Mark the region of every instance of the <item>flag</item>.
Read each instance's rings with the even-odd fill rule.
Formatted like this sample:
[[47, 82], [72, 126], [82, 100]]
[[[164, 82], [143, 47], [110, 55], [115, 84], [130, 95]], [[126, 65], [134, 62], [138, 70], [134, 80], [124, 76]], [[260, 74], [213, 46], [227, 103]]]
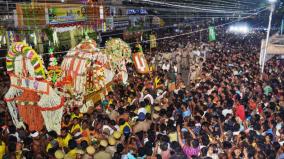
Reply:
[[215, 41], [216, 39], [216, 35], [215, 28], [211, 26], [210, 28], [209, 26], [209, 39], [210, 43], [211, 41]]

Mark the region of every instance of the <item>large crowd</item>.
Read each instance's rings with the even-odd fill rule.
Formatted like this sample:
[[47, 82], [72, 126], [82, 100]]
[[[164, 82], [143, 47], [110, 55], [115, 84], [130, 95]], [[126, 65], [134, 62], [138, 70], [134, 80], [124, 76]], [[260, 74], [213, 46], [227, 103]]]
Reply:
[[[198, 78], [188, 85], [171, 65], [177, 63], [173, 60], [168, 69], [164, 69], [160, 66], [155, 66], [151, 74], [143, 75], [137, 74], [132, 65], [128, 65], [129, 80], [127, 85], [116, 85], [103, 101], [83, 114], [76, 107], [69, 113], [63, 115], [61, 134], [46, 130], [29, 132], [23, 129], [16, 129], [8, 116], [0, 122], [0, 158], [9, 159], [39, 159], [43, 158], [58, 159], [131, 159], [139, 158], [150, 159], [183, 159], [190, 158], [195, 159], [199, 158], [210, 159], [276, 159], [284, 159], [284, 99], [283, 88], [284, 70], [283, 63], [274, 59], [267, 62], [264, 75], [260, 73], [258, 59], [261, 39], [265, 34], [256, 33], [243, 37], [224, 33], [220, 29], [217, 42], [212, 43], [204, 61], [200, 66], [201, 71]], [[184, 41], [186, 45], [192, 36], [179, 37], [167, 42]], [[198, 47], [201, 43], [195, 42], [194, 47]], [[162, 41], [159, 46], [168, 44]], [[178, 45], [174, 48], [185, 47]]]

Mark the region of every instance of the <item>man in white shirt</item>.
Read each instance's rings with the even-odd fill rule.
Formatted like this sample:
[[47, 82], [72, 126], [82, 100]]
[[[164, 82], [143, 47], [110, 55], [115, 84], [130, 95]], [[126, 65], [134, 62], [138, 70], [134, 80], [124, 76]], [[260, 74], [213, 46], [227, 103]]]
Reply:
[[165, 63], [163, 63], [162, 68], [163, 71], [168, 72], [170, 69], [170, 63], [167, 59]]

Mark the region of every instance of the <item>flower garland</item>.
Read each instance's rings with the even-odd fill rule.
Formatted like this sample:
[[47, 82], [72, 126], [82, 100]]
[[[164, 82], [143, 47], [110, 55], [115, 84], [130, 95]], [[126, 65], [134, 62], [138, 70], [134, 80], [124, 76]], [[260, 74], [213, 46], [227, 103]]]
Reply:
[[45, 72], [44, 70], [43, 63], [40, 58], [38, 54], [30, 47], [26, 44], [22, 42], [15, 42], [17, 43], [13, 43], [10, 48], [6, 57], [6, 64], [8, 73], [12, 73], [14, 71], [15, 63], [15, 58], [20, 55], [23, 54], [23, 56], [28, 58], [30, 61], [34, 69], [35, 73], [35, 78], [41, 80], [46, 78]]
[[131, 49], [127, 43], [122, 40], [118, 38], [114, 38], [106, 42], [105, 52], [110, 58], [111, 63], [113, 71], [120, 71], [123, 69], [126, 62], [130, 61], [131, 53]]
[[106, 42], [106, 53], [111, 56], [112, 56], [114, 60], [122, 59], [126, 59], [130, 58], [131, 54], [131, 50], [128, 44], [122, 40], [118, 38], [113, 38], [115, 39], [112, 39]]
[[54, 57], [53, 50], [54, 52], [54, 48], [50, 48], [49, 51], [50, 54], [49, 59], [48, 74], [48, 76], [52, 79], [50, 80], [54, 83], [56, 83], [56, 82], [59, 76], [60, 77], [61, 75], [61, 69], [59, 65], [58, 67], [58, 63], [56, 57]]

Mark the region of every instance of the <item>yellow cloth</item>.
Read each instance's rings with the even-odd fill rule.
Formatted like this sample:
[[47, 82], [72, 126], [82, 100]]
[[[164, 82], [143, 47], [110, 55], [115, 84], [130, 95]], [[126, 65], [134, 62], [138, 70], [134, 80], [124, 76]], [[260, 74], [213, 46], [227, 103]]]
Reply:
[[46, 152], [48, 152], [49, 149], [52, 148], [51, 142], [50, 144], [49, 142], [46, 148]]
[[[46, 152], [48, 152], [49, 149], [52, 148], [52, 144], [49, 142], [46, 148]], [[60, 143], [59, 139], [57, 139], [59, 138], [55, 139], [58, 143]]]
[[82, 131], [82, 129], [80, 125], [79, 124], [75, 124], [77, 125], [72, 126], [71, 131], [72, 134], [76, 129], [79, 129], [81, 133]]
[[109, 104], [113, 104], [113, 99], [110, 99], [108, 104], [111, 105]]
[[6, 145], [2, 140], [0, 147], [0, 159], [2, 159], [4, 154], [5, 154], [6, 149]]
[[150, 68], [150, 72], [154, 71], [155, 65], [151, 65]]
[[171, 132], [173, 133], [168, 134], [168, 138], [169, 137], [171, 142], [176, 141], [177, 141], [177, 133], [175, 132]]
[[79, 115], [77, 115], [74, 113], [71, 114], [71, 119], [78, 118], [84, 117], [83, 116], [82, 112], [81, 114], [80, 112]]
[[151, 113], [151, 105], [146, 105], [146, 107], [145, 108], [147, 113]]
[[66, 137], [65, 138], [61, 138], [59, 141], [60, 148], [61, 147], [67, 147], [68, 149], [68, 143], [70, 139], [71, 141], [72, 137], [69, 133], [68, 133]]
[[132, 101], [132, 100], [129, 96], [127, 99], [128, 104], [129, 103], [133, 102]]
[[120, 126], [119, 127], [120, 133], [123, 134], [123, 131], [126, 126], [128, 126], [130, 129], [131, 131], [131, 127], [128, 122], [125, 122], [125, 124]]
[[71, 158], [76, 159], [77, 151], [76, 147], [75, 149], [70, 150], [66, 155], [66, 156]]
[[16, 151], [16, 159], [22, 159], [22, 151]]
[[155, 77], [154, 82], [155, 86], [154, 84], [155, 87], [156, 89], [160, 81], [160, 78], [159, 77]]

